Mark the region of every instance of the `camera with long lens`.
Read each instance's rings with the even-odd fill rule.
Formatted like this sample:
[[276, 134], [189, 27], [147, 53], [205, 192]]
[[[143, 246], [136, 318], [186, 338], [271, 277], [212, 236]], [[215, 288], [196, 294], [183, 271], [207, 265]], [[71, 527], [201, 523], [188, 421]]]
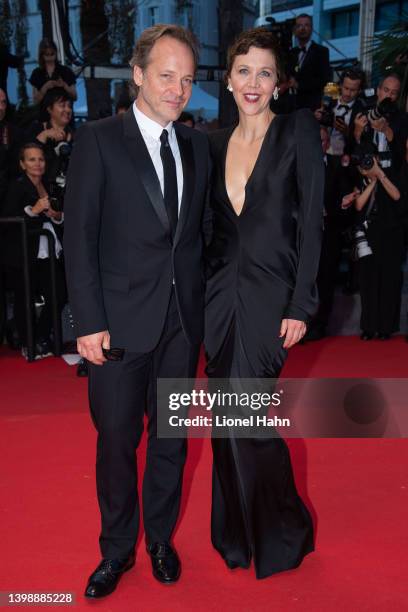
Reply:
[[360, 225], [354, 228], [353, 243], [354, 255], [354, 259], [357, 260], [373, 254], [373, 252], [369, 244], [367, 239], [366, 230], [368, 226], [368, 221], [366, 220]]
[[374, 89], [365, 89], [363, 95], [360, 99], [363, 107], [362, 113], [371, 121], [375, 121], [384, 118], [389, 121], [393, 115], [397, 112], [398, 108], [396, 104], [389, 97], [385, 98], [381, 101], [378, 101]]

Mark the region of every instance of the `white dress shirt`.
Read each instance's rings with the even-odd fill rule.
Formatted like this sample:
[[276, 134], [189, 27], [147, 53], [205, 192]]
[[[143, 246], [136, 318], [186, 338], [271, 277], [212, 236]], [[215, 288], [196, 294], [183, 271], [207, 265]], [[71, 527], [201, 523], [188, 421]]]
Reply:
[[164, 176], [162, 160], [160, 154], [161, 143], [160, 138], [164, 128], [168, 131], [168, 140], [175, 160], [177, 177], [178, 197], [178, 210], [180, 214], [180, 209], [183, 190], [183, 173], [181, 157], [173, 122], [170, 122], [165, 128], [158, 123], [148, 117], [138, 109], [134, 101], [133, 106], [134, 114], [155, 169], [160, 183], [162, 193], [164, 196]]
[[[330, 155], [343, 155], [345, 146], [345, 138], [344, 134], [333, 127], [330, 134], [330, 146], [327, 152]], [[336, 105], [333, 110], [335, 116], [342, 117], [346, 125], [349, 126], [352, 112], [352, 108], [356, 100], [346, 103], [339, 99]], [[348, 110], [339, 107], [344, 107], [347, 106]]]

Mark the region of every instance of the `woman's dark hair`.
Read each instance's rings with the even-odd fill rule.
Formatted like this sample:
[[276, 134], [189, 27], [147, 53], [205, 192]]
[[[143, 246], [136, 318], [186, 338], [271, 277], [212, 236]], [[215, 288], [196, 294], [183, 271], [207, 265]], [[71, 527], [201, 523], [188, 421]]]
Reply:
[[[50, 39], [48, 38], [44, 38], [40, 41], [38, 51], [38, 63], [40, 67], [40, 68], [44, 69], [45, 65], [44, 54], [46, 50], [50, 49], [54, 50], [57, 55], [57, 48], [56, 44]], [[57, 57], [56, 60], [57, 62]]]
[[40, 143], [36, 142], [28, 142], [30, 143], [26, 143], [20, 148], [19, 153], [19, 159], [20, 161], [24, 161], [25, 154], [26, 150], [31, 149], [36, 149], [41, 150], [44, 156], [44, 148]]
[[60, 87], [56, 87], [48, 90], [41, 103], [41, 117], [45, 120], [49, 120], [49, 113], [47, 109], [53, 106], [57, 102], [62, 102], [69, 101], [72, 107], [73, 100], [72, 97], [68, 94], [64, 88]]
[[226, 81], [230, 75], [235, 59], [239, 55], [246, 55], [252, 47], [269, 50], [275, 59], [278, 81], [283, 73], [283, 64], [279, 44], [274, 34], [265, 28], [254, 28], [240, 33], [231, 47], [228, 49], [225, 79]]

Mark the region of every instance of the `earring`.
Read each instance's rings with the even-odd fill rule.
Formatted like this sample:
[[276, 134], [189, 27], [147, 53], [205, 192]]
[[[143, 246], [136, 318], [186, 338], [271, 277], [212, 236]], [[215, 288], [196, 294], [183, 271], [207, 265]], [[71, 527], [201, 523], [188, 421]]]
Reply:
[[229, 85], [228, 83], [227, 90], [232, 93], [233, 91], [233, 89], [230, 83]]
[[275, 101], [278, 100], [279, 95], [279, 91], [277, 87], [276, 86], [273, 93], [273, 97]]

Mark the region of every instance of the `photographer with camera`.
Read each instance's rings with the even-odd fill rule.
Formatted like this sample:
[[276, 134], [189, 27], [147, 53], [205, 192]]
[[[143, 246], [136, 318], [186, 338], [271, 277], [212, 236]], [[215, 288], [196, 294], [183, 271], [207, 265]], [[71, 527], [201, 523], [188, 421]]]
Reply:
[[371, 340], [376, 334], [379, 339], [386, 340], [399, 329], [402, 280], [402, 265], [404, 249], [404, 232], [402, 224], [403, 208], [399, 189], [396, 185], [396, 172], [391, 168], [383, 169], [373, 144], [365, 144], [357, 148], [353, 156], [353, 163], [357, 165], [361, 183], [353, 193], [343, 199], [343, 206], [347, 207], [353, 203], [358, 214], [358, 220], [353, 229], [355, 254], [358, 261], [359, 281], [361, 300], [361, 340]]
[[[66, 301], [65, 277], [62, 259], [62, 235], [63, 213], [54, 208], [45, 177], [46, 162], [42, 146], [34, 142], [25, 144], [20, 151], [20, 165], [23, 175], [10, 183], [2, 213], [5, 216], [25, 216], [29, 229], [47, 229], [53, 234], [55, 241], [57, 296], [60, 314]], [[50, 335], [52, 331], [52, 292], [49, 262], [49, 249], [46, 237], [35, 234], [29, 237], [28, 252], [32, 285], [38, 293], [44, 297], [45, 302], [36, 325], [36, 343], [35, 347], [37, 359], [51, 355]], [[26, 341], [25, 302], [23, 279], [23, 263], [20, 231], [17, 226], [7, 226], [5, 238], [2, 242], [2, 255], [6, 270], [7, 285], [13, 288], [15, 296], [14, 303], [14, 316], [17, 329], [21, 341], [23, 355], [27, 356], [25, 347]]]
[[401, 80], [397, 74], [391, 73], [382, 78], [377, 88], [376, 96], [366, 97], [364, 103], [365, 109], [355, 116], [353, 128], [353, 134], [356, 143], [373, 142], [379, 154], [379, 164], [383, 169], [393, 167], [398, 173], [401, 169], [405, 153], [405, 139], [406, 113], [398, 109], [397, 103], [401, 88]]
[[349, 154], [353, 143], [353, 135], [350, 128], [354, 123], [355, 116], [364, 110], [363, 105], [359, 97], [365, 81], [365, 76], [363, 72], [357, 69], [347, 69], [342, 74], [340, 78], [340, 95], [338, 101], [325, 95], [323, 99], [323, 105], [314, 112], [315, 116], [322, 126], [329, 128], [330, 132], [330, 144], [327, 152], [329, 163], [339, 168], [342, 164], [347, 165], [347, 160], [343, 160], [343, 156]]

